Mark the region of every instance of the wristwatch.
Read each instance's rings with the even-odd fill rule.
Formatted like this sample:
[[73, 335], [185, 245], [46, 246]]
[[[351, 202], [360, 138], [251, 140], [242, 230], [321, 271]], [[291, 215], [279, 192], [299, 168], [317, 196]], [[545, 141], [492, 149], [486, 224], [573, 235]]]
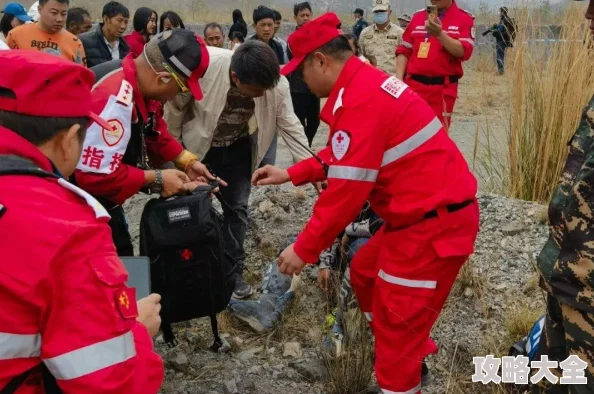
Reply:
[[155, 180], [149, 185], [149, 189], [151, 193], [153, 193], [160, 194], [163, 188], [163, 184], [162, 171], [160, 170], [155, 170]]

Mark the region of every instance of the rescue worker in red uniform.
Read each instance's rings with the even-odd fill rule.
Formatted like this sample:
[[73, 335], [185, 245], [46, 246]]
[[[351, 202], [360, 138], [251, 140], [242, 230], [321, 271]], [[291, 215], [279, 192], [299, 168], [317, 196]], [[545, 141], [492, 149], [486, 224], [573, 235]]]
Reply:
[[[198, 101], [203, 96], [198, 81], [204, 74], [209, 64], [209, 57], [205, 42], [189, 30], [177, 29], [161, 33], [146, 44], [142, 55], [135, 58], [130, 54], [121, 61], [112, 61], [96, 66], [93, 70], [97, 75], [97, 82], [93, 89], [93, 109], [104, 117], [112, 125], [108, 131], [95, 124], [89, 128], [75, 175], [76, 184], [97, 198], [111, 214], [110, 226], [119, 256], [133, 256], [133, 248], [122, 205], [128, 199], [140, 191], [159, 194], [164, 197], [185, 192], [196, 185], [191, 182], [199, 178], [215, 179], [194, 154], [184, 149], [168, 132], [159, 101], [171, 99], [181, 92], [191, 92]], [[176, 169], [160, 169], [166, 162], [174, 161]]]
[[458, 82], [463, 76], [462, 62], [469, 60], [473, 52], [475, 37], [474, 17], [468, 12], [459, 8], [454, 0], [431, 0], [432, 4], [437, 7], [438, 13], [437, 18], [427, 14], [427, 10], [421, 10], [415, 13], [402, 38], [402, 43], [396, 48], [396, 77], [405, 82], [431, 106], [448, 131], [458, 92]]
[[93, 73], [84, 67], [56, 56], [36, 51], [10, 50], [0, 55], [0, 203], [0, 344], [0, 392], [20, 394], [63, 393], [140, 394], [157, 393], [164, 377], [163, 361], [153, 350], [152, 338], [159, 330], [160, 296], [152, 295], [137, 302], [134, 289], [126, 286], [128, 275], [116, 252], [107, 223], [109, 215], [92, 196], [65, 180], [72, 174], [79, 159], [88, 123], [95, 122], [107, 127], [107, 123], [92, 113], [91, 87], [94, 81]]
[[370, 319], [375, 338], [375, 370], [378, 383], [384, 393], [400, 393], [415, 394], [420, 392], [422, 360], [437, 349], [429, 335], [461, 267], [473, 251], [479, 225], [478, 208], [476, 200], [477, 183], [461, 153], [427, 103], [402, 81], [362, 62], [352, 53], [347, 40], [339, 29], [340, 22], [334, 13], [328, 13], [308, 23], [291, 35], [288, 42], [295, 56], [281, 71], [288, 74], [300, 65], [306, 84], [319, 97], [328, 97], [320, 118], [330, 126], [328, 146], [318, 154], [327, 167], [314, 158], [303, 161], [286, 170], [266, 165], [254, 173], [252, 181], [255, 185], [281, 184], [290, 181], [296, 186], [327, 179], [328, 185], [316, 201], [311, 218], [295, 242], [283, 251], [278, 260], [280, 271], [286, 274], [300, 273], [306, 263], [315, 263], [321, 251], [329, 247], [337, 235], [356, 217], [365, 200], [386, 223], [355, 256], [351, 266], [351, 281], [362, 311]]

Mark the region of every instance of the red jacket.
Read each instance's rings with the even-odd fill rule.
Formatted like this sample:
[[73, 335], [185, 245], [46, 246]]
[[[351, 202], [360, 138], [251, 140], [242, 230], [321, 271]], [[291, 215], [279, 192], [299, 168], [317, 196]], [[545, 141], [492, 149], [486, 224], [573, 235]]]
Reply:
[[[408, 58], [408, 62], [406, 70], [407, 74], [413, 74], [436, 77], [453, 76], [463, 76], [462, 62], [469, 60], [473, 52], [475, 37], [474, 17], [467, 11], [460, 9], [454, 1], [441, 18], [442, 30], [451, 37], [460, 40], [464, 49], [464, 54], [462, 58], [457, 58], [451, 55], [440, 43], [438, 39], [428, 34], [424, 27], [427, 17], [426, 10], [420, 10], [414, 14], [402, 37], [402, 43], [396, 48], [396, 55], [402, 54]], [[424, 58], [418, 58], [419, 48], [427, 39], [430, 46], [428, 56]]]
[[[164, 120], [162, 107], [152, 102], [146, 103], [138, 89], [136, 77], [136, 70], [132, 54], [123, 59], [122, 68], [105, 76], [93, 87], [93, 110], [114, 126], [113, 130], [105, 130], [95, 123], [89, 128], [84, 142], [82, 155], [75, 174], [76, 183], [83, 189], [95, 196], [103, 197], [119, 205], [140, 191], [144, 183], [144, 171], [136, 166], [135, 160], [126, 162], [125, 156], [132, 134], [139, 135], [141, 127], [145, 135], [147, 152], [153, 167], [158, 168], [177, 157], [183, 150], [181, 144], [171, 137]], [[138, 140], [134, 149], [140, 152], [142, 143]]]
[[[470, 171], [464, 158], [454, 142], [449, 137], [432, 109], [404, 83], [363, 62], [353, 56], [345, 65], [321, 113], [321, 119], [330, 126], [329, 145], [318, 154], [328, 166], [328, 187], [318, 198], [311, 218], [297, 240], [294, 248], [299, 257], [307, 263], [315, 262], [322, 251], [330, 246], [335, 238], [358, 214], [365, 201], [369, 200], [372, 209], [385, 221], [387, 229], [420, 221], [425, 213], [440, 207], [473, 199], [477, 191], [477, 181]], [[297, 185], [326, 178], [323, 168], [316, 159], [312, 158], [296, 164], [288, 170], [292, 182]]]
[[133, 31], [127, 35], [122, 38], [126, 41], [130, 48], [130, 54], [132, 54], [133, 58], [140, 56], [143, 52], [146, 41], [143, 35], [135, 31]]
[[[157, 393], [164, 377], [164, 367], [161, 359], [153, 350], [153, 342], [145, 327], [136, 320], [137, 312], [134, 290], [126, 287], [127, 273], [117, 255], [107, 223], [109, 215], [93, 197], [62, 179], [17, 175], [2, 175], [0, 179], [0, 201], [6, 209], [0, 220], [0, 300], [0, 388], [5, 387], [11, 379], [43, 362], [53, 374], [64, 393], [138, 394]], [[52, 164], [37, 148], [13, 132], [0, 127], [0, 154], [16, 155], [30, 160], [45, 171], [52, 172]], [[36, 372], [17, 390], [17, 394], [45, 393]]]

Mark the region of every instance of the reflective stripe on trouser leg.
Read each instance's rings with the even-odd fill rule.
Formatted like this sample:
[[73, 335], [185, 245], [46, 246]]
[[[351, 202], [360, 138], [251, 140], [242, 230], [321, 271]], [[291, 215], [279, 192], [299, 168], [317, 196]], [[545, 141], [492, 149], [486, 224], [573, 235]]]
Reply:
[[356, 296], [361, 310], [365, 315], [367, 319], [371, 322], [372, 301], [374, 285], [377, 274], [377, 261], [384, 232], [381, 228], [360, 250], [356, 252], [351, 263], [350, 269], [351, 285]]
[[[428, 355], [437, 351], [437, 347], [430, 339], [430, 332], [442, 309], [459, 270], [467, 256], [443, 258], [438, 257], [432, 247], [424, 247], [425, 243], [419, 245], [419, 249], [415, 252], [399, 250], [399, 241], [409, 238], [406, 230], [393, 233], [386, 233], [382, 250], [379, 255], [380, 268], [374, 290], [372, 310], [373, 316], [373, 330], [375, 337], [375, 372], [379, 387], [386, 393], [403, 393], [416, 394], [420, 392], [422, 361]], [[411, 267], [423, 267], [423, 278], [415, 278], [407, 277], [406, 273], [415, 272]], [[432, 239], [434, 231], [426, 227], [428, 240]], [[447, 266], [447, 270], [442, 269]]]

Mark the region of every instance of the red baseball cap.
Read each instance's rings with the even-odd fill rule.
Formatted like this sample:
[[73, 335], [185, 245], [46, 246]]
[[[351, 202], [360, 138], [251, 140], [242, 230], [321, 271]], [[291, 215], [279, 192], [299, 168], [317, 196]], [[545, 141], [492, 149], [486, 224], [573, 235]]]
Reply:
[[82, 66], [59, 56], [38, 51], [22, 50], [5, 50], [0, 57], [0, 90], [4, 90], [9, 94], [0, 94], [0, 109], [24, 115], [63, 118], [87, 117], [107, 130], [112, 128], [106, 121], [91, 111], [92, 106], [91, 89], [95, 80], [93, 72]]
[[295, 71], [298, 67], [309, 54], [339, 36], [343, 34], [341, 27], [341, 22], [335, 13], [331, 12], [323, 14], [323, 15], [306, 23], [288, 37], [288, 45], [293, 55], [293, 59], [288, 63], [282, 67], [281, 72], [285, 76]]
[[203, 77], [209, 65], [209, 55], [205, 41], [190, 30], [177, 28], [160, 33], [158, 36], [159, 42], [159, 48], [166, 62], [178, 73], [186, 78], [188, 86], [193, 96], [196, 100], [200, 100], [204, 97], [198, 80]]

